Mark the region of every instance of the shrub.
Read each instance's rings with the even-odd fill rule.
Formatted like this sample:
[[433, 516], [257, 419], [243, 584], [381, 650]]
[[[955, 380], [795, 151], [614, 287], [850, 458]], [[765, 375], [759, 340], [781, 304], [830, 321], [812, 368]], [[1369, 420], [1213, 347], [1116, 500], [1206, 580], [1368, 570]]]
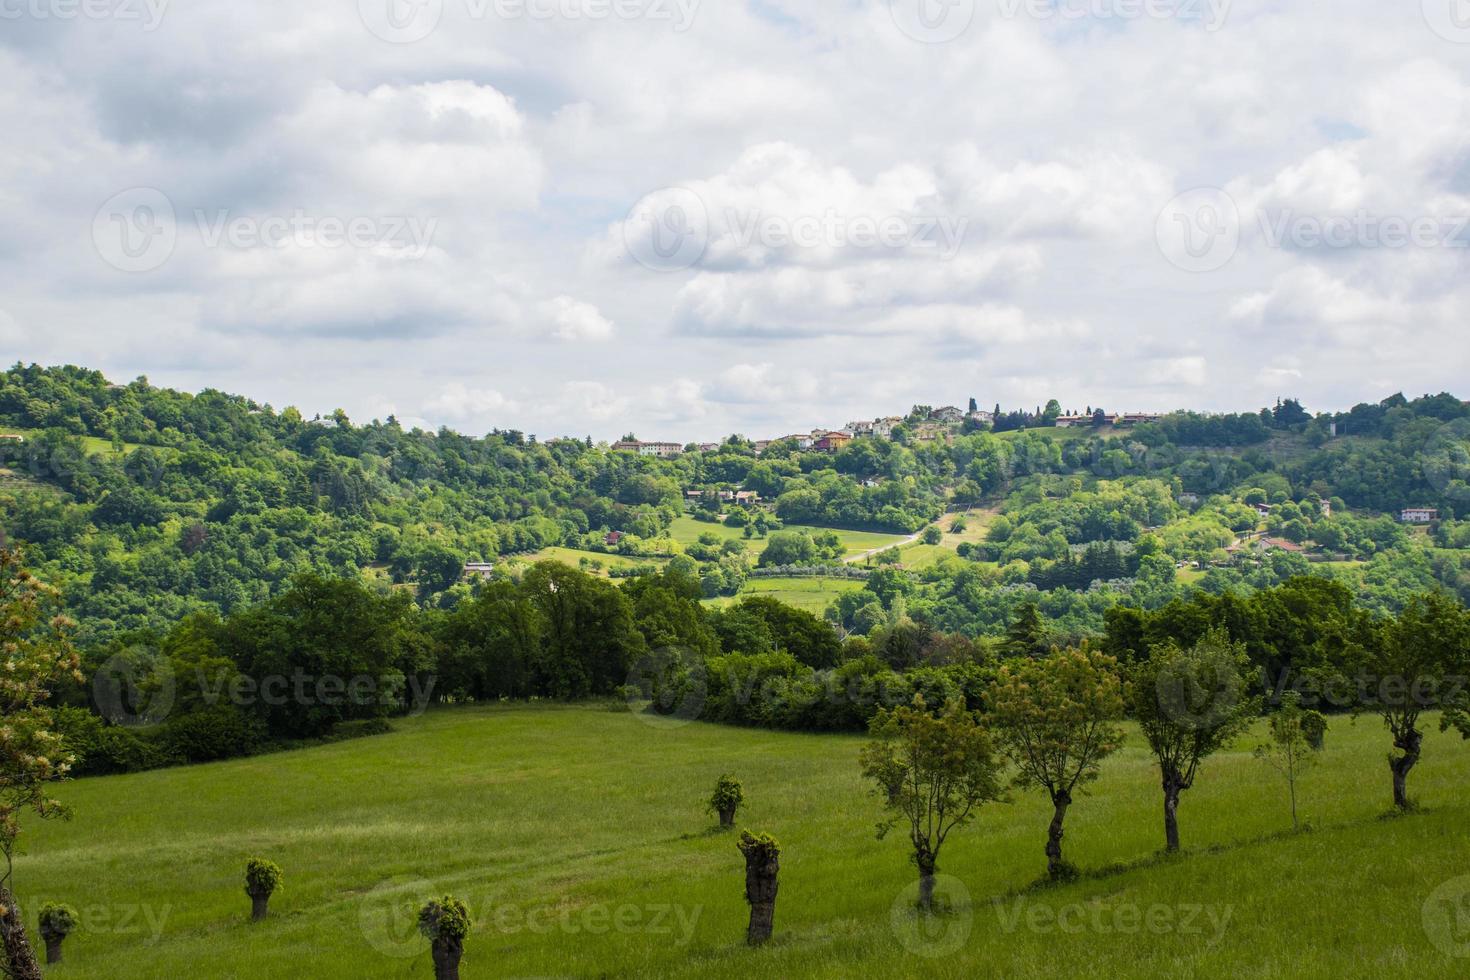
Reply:
[[221, 704], [173, 718], [163, 727], [160, 740], [164, 752], [171, 758], [189, 762], [203, 762], [245, 755], [258, 751], [265, 744], [266, 734], [264, 724], [257, 719], [249, 718], [232, 705]]

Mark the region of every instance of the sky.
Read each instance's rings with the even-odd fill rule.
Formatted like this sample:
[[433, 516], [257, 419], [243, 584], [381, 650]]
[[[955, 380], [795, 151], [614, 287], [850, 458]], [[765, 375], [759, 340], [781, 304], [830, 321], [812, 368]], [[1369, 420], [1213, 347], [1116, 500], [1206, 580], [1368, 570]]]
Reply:
[[1289, 396], [1321, 411], [1404, 393], [1470, 392], [1470, 0], [255, 0], [0, 0], [0, 353], [7, 363], [77, 364], [184, 390], [222, 389], [282, 407], [482, 433], [498, 426], [537, 434], [694, 441], [740, 432], [757, 439], [940, 404], [1152, 410], [1252, 410]]

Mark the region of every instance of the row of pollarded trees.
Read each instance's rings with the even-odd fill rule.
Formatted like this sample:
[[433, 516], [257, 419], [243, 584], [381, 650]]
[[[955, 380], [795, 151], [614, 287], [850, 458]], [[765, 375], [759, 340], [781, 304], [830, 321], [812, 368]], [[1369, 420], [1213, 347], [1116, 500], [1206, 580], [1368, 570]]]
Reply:
[[[878, 712], [870, 728], [875, 739], [862, 750], [861, 765], [889, 813], [879, 837], [904, 824], [919, 875], [919, 907], [930, 908], [941, 849], [952, 832], [974, 818], [981, 806], [1006, 796], [1008, 760], [1015, 784], [1044, 791], [1053, 808], [1044, 846], [1050, 878], [1067, 878], [1076, 872], [1063, 856], [1064, 821], [1080, 790], [1099, 776], [1102, 762], [1123, 744], [1122, 718], [1134, 718], [1157, 762], [1162, 792], [1166, 852], [1180, 849], [1178, 809], [1182, 793], [1193, 786], [1204, 761], [1236, 740], [1261, 713], [1261, 698], [1253, 695], [1250, 662], [1241, 645], [1216, 628], [1187, 648], [1168, 642], [1123, 669], [1114, 658], [1085, 645], [1002, 666], [987, 695], [989, 710], [984, 720], [953, 702], [936, 713], [921, 702]], [[1381, 715], [1397, 752], [1389, 756], [1395, 807], [1410, 808], [1406, 780], [1421, 751], [1420, 717], [1427, 709], [1444, 708], [1441, 728], [1456, 728], [1470, 738], [1470, 702], [1458, 681], [1470, 668], [1470, 613], [1447, 597], [1426, 595], [1374, 631], [1373, 643], [1344, 648], [1341, 662], [1321, 669], [1319, 682], [1359, 692], [1351, 708]], [[1289, 691], [1269, 721], [1269, 738], [1255, 753], [1286, 777], [1296, 826], [1296, 779], [1323, 744], [1326, 717], [1302, 707], [1298, 694]]]

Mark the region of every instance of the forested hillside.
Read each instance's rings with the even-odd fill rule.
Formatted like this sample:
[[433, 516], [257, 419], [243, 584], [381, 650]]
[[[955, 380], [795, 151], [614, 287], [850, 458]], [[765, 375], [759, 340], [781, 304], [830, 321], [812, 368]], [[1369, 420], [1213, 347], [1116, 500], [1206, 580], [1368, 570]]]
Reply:
[[[1272, 586], [1297, 573], [1335, 576], [1392, 610], [1407, 593], [1440, 584], [1465, 594], [1470, 525], [1454, 518], [1470, 507], [1465, 448], [1470, 409], [1455, 397], [1393, 398], [1336, 415], [1312, 416], [1294, 401], [1239, 415], [1176, 414], [1127, 430], [1055, 429], [1046, 416], [1019, 415], [1020, 431], [982, 432], [970, 421], [939, 438], [919, 441], [914, 416], [889, 439], [859, 438], [832, 454], [777, 441], [757, 455], [751, 443], [735, 436], [716, 449], [661, 460], [573, 437], [533, 443], [517, 430], [478, 436], [404, 429], [393, 419], [358, 424], [339, 412], [323, 420], [211, 390], [193, 396], [137, 381], [118, 386], [93, 370], [15, 366], [0, 376], [1, 433], [0, 526], [43, 577], [61, 587], [88, 643], [139, 628], [166, 629], [193, 610], [232, 612], [280, 594], [300, 572], [364, 577], [381, 589], [402, 588], [427, 607], [451, 607], [474, 590], [462, 577], [465, 562], [488, 562], [511, 574], [510, 556], [553, 557], [627, 576], [673, 561], [702, 580], [705, 596], [738, 593], [758, 564], [833, 566], [843, 549], [823, 528], [915, 533], [950, 511], [981, 511], [984, 529], [922, 564], [897, 551], [865, 560], [903, 567], [834, 603], [832, 618], [862, 633], [898, 612], [948, 632], [998, 635], [1020, 606], [1034, 600], [1065, 631], [1097, 632], [1105, 609], [1120, 602], [1157, 607], [1187, 584], [1213, 591]], [[1410, 531], [1393, 520], [1400, 507], [1438, 508], [1431, 530]], [[1239, 545], [1255, 534], [1299, 545], [1241, 559]], [[736, 506], [718, 495], [740, 487], [760, 494], [760, 505]], [[686, 512], [708, 525], [698, 539], [672, 532]], [[784, 525], [803, 529], [766, 538]]]

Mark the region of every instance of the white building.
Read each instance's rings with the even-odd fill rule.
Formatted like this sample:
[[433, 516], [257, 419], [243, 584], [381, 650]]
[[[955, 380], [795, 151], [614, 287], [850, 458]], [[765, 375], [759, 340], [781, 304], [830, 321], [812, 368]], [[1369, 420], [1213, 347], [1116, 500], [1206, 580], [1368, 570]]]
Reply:
[[1427, 508], [1406, 508], [1401, 511], [1400, 519], [1403, 524], [1425, 524], [1439, 520], [1438, 509]]

